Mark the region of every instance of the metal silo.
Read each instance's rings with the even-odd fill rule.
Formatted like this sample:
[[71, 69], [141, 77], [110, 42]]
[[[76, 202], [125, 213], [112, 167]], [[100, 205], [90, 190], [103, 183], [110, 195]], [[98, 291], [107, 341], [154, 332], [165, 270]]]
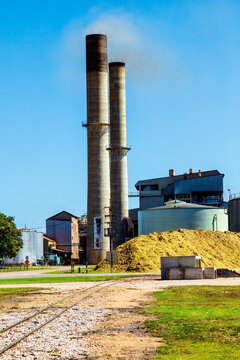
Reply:
[[233, 232], [240, 232], [240, 195], [239, 193], [237, 194], [232, 194], [230, 195], [229, 206], [229, 230]]
[[24, 264], [27, 259], [30, 263], [37, 263], [37, 260], [42, 260], [44, 255], [43, 246], [43, 233], [35, 231], [25, 230], [21, 230], [21, 234], [23, 242], [23, 246], [19, 251], [16, 257], [10, 259], [4, 258], [4, 263], [13, 264]]
[[189, 229], [200, 228], [204, 230], [223, 231], [228, 231], [228, 216], [227, 209], [220, 208], [187, 203], [179, 201], [170, 201], [164, 206], [143, 210], [138, 212], [139, 235], [155, 232], [160, 233], [160, 232], [177, 230], [178, 228]]

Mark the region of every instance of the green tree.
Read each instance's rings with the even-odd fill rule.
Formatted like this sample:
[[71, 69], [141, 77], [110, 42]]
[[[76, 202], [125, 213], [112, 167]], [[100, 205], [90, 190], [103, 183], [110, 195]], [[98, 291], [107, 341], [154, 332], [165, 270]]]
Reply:
[[0, 258], [4, 257], [11, 258], [16, 256], [19, 251], [23, 246], [23, 241], [21, 235], [21, 231], [17, 229], [15, 224], [14, 222], [14, 218], [12, 217], [7, 216], [2, 213], [0, 213]]

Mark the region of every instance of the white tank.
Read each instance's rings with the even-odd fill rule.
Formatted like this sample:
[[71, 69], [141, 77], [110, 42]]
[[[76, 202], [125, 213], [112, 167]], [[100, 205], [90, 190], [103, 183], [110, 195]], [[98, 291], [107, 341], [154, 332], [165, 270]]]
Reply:
[[179, 201], [169, 201], [163, 206], [139, 211], [138, 214], [139, 235], [142, 235], [154, 232], [160, 233], [160, 232], [177, 230], [178, 228], [189, 229], [200, 228], [204, 230], [223, 231], [228, 231], [228, 216], [227, 209], [220, 208], [187, 203]]
[[27, 260], [27, 258], [30, 263], [35, 263], [43, 257], [43, 233], [39, 232], [26, 230], [22, 230], [23, 248], [18, 252], [17, 256], [11, 259], [8, 259], [4, 258], [4, 263], [11, 264], [19, 264], [23, 263]]

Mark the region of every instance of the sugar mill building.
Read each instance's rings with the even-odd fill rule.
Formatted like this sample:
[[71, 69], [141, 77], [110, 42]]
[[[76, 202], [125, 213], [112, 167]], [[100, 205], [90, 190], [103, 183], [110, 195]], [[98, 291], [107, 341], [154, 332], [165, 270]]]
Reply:
[[79, 244], [78, 221], [78, 217], [65, 211], [63, 211], [51, 217], [46, 220], [46, 236], [56, 241], [57, 248], [64, 251], [73, 259], [78, 260], [79, 258]]
[[[133, 209], [130, 210], [130, 216], [134, 223], [135, 229], [138, 228], [138, 217], [139, 211], [156, 208], [160, 208], [165, 209], [164, 204], [172, 200], [183, 201], [184, 203], [195, 204], [209, 207], [226, 208], [228, 204], [223, 199], [223, 181], [224, 175], [217, 170], [203, 171], [193, 172], [193, 168], [188, 171], [190, 172], [179, 175], [175, 175], [174, 169], [170, 169], [168, 177], [164, 177], [142, 180], [138, 181], [135, 186], [138, 191], [138, 194], [130, 194], [130, 196], [139, 196], [139, 208]], [[228, 216], [225, 211], [224, 215]], [[142, 224], [141, 226], [141, 234], [142, 232]]]
[[170, 169], [168, 177], [163, 177], [138, 181], [135, 186], [139, 193], [139, 205], [140, 209], [151, 208], [157, 206], [163, 206], [166, 201], [173, 200], [177, 200], [203, 205], [207, 205], [221, 207], [223, 206], [223, 180], [224, 174], [221, 174], [218, 170], [202, 171], [200, 170], [194, 173], [192, 168], [188, 171], [190, 172], [179, 175], [175, 175], [174, 169]]

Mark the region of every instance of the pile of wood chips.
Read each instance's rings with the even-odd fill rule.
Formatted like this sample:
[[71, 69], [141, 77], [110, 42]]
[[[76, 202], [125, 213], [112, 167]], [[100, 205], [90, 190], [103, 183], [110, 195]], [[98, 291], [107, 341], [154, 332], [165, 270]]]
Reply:
[[[240, 269], [240, 233], [226, 232], [197, 229], [191, 230], [183, 229], [179, 229], [174, 231], [159, 233], [154, 233], [146, 235], [142, 235], [135, 238], [118, 247], [116, 250], [118, 254], [118, 258], [113, 268], [113, 272], [159, 272], [160, 268], [160, 258], [163, 256], [186, 256], [197, 255], [202, 257], [202, 267], [210, 267], [214, 266], [218, 268]], [[110, 272], [110, 266], [107, 260], [103, 260], [96, 268], [96, 271]]]

